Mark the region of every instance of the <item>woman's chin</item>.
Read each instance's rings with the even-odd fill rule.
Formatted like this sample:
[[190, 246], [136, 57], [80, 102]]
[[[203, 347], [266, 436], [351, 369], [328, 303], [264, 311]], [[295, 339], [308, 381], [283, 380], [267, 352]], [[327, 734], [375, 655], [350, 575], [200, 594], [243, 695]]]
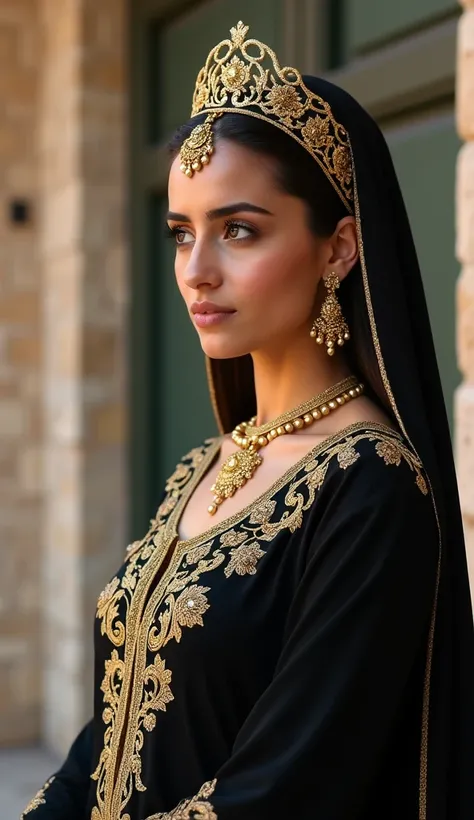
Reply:
[[239, 357], [245, 355], [250, 352], [249, 347], [242, 344], [236, 344], [235, 340], [213, 337], [207, 339], [204, 333], [200, 338], [202, 349], [206, 356], [213, 359], [227, 359]]

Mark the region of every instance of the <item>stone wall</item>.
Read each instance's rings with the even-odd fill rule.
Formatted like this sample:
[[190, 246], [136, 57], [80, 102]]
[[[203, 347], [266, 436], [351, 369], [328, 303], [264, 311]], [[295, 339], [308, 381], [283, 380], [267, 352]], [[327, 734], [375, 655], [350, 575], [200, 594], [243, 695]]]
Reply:
[[118, 565], [126, 545], [127, 493], [125, 485], [126, 467], [126, 281], [124, 215], [126, 189], [125, 136], [127, 123], [125, 75], [127, 70], [125, 0], [40, 0], [44, 47], [40, 142], [42, 178], [41, 264], [43, 269], [45, 469], [46, 484], [45, 517], [44, 598], [45, 651], [44, 737], [50, 747], [62, 753], [92, 710], [92, 632], [96, 597]]
[[[0, 584], [0, 744], [17, 744], [36, 739], [40, 731], [41, 682], [39, 637], [41, 548], [42, 504], [41, 446], [42, 428], [40, 390], [41, 333], [40, 316], [40, 273], [38, 255], [38, 152], [37, 148], [38, 70], [42, 57], [37, 0], [1, 0], [0, 5], [0, 547], [1, 561]], [[11, 207], [15, 201], [28, 202], [30, 219], [22, 223], [11, 222]]]
[[464, 143], [459, 154], [456, 189], [457, 209], [457, 257], [461, 265], [461, 272], [458, 282], [457, 331], [458, 363], [463, 376], [463, 381], [456, 394], [456, 458], [468, 557], [470, 568], [471, 586], [474, 592], [474, 0], [463, 0], [464, 11], [459, 21], [457, 79], [457, 118], [458, 132]]

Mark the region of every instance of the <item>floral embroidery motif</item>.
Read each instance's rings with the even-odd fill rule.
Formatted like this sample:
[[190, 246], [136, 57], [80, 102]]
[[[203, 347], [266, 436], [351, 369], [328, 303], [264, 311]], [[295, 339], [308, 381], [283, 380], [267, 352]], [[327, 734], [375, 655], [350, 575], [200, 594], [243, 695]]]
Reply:
[[120, 600], [125, 594], [124, 590], [119, 589], [120, 583], [119, 578], [114, 577], [106, 586], [98, 598], [96, 618], [101, 619], [101, 635], [106, 634], [115, 646], [121, 646], [125, 637], [125, 628], [123, 623], [118, 620], [118, 605]]
[[414, 456], [402, 442], [396, 439], [390, 439], [386, 438], [378, 443], [375, 448], [377, 453], [384, 461], [387, 466], [393, 465], [399, 467], [403, 459], [416, 473], [416, 484], [423, 495], [427, 496], [429, 491], [426, 480], [422, 474], [422, 465]]
[[227, 566], [223, 572], [227, 578], [235, 571], [238, 575], [242, 576], [248, 574], [253, 576], [256, 572], [257, 563], [266, 553], [258, 547], [258, 543], [245, 544], [231, 551], [231, 558]]
[[179, 643], [182, 635], [181, 627], [193, 627], [197, 625], [203, 626], [203, 621], [202, 616], [210, 606], [204, 594], [209, 591], [210, 587], [205, 587], [194, 585], [185, 589], [177, 599], [173, 615], [174, 621], [174, 628], [171, 630], [166, 642], [173, 638]]
[[268, 522], [276, 509], [276, 501], [272, 500], [266, 500], [252, 509], [249, 520], [251, 524], [264, 524]]
[[356, 452], [355, 448], [349, 443], [342, 448], [338, 454], [337, 459], [340, 466], [344, 471], [351, 466], [360, 458], [360, 454]]
[[212, 541], [203, 545], [190, 550], [187, 554], [187, 564], [196, 564], [202, 559], [206, 558], [210, 551], [212, 546]]
[[381, 441], [375, 447], [377, 454], [384, 459], [386, 465], [393, 465], [400, 466], [402, 455], [401, 447], [393, 441]]
[[147, 820], [192, 820], [218, 820], [218, 817], [208, 799], [214, 793], [217, 782], [217, 779], [205, 783], [194, 797], [184, 800], [174, 809], [170, 812], [155, 814], [145, 819]]
[[43, 787], [42, 787], [28, 804], [21, 815], [19, 820], [23, 820], [26, 815], [35, 810], [40, 806], [46, 804], [45, 793], [55, 779], [55, 776], [53, 776], [47, 780]]
[[173, 496], [170, 496], [162, 502], [157, 512], [158, 516], [167, 516], [175, 507], [177, 503], [177, 498]]
[[307, 478], [308, 486], [315, 490], [320, 489], [324, 482], [329, 464], [324, 465], [314, 467]]
[[428, 488], [427, 483], [424, 477], [419, 472], [416, 479], [416, 484], [424, 496], [428, 495]]
[[246, 533], [238, 532], [233, 528], [222, 535], [220, 541], [221, 545], [227, 547], [237, 546], [247, 539]]

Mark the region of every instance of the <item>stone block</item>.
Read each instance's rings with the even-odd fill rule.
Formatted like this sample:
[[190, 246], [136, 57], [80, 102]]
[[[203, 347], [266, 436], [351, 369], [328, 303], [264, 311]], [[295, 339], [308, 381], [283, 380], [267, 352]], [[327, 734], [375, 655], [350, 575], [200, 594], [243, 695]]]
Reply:
[[11, 338], [8, 348], [8, 356], [11, 363], [17, 370], [29, 368], [32, 369], [38, 369], [41, 361], [41, 353], [38, 335], [27, 334]]
[[36, 326], [39, 319], [39, 293], [34, 291], [28, 291], [24, 292], [18, 291], [13, 291], [0, 299], [0, 322], [6, 322], [17, 325]]
[[466, 141], [474, 138], [474, 7], [466, 10], [461, 16], [458, 27], [457, 61], [456, 84], [456, 116], [458, 133]]
[[18, 485], [21, 492], [26, 495], [40, 495], [43, 487], [43, 451], [41, 446], [24, 446], [18, 455]]
[[88, 421], [87, 425], [89, 446], [93, 443], [97, 446], [123, 445], [126, 438], [126, 415], [123, 403], [115, 403], [93, 408], [88, 411]]
[[474, 264], [464, 266], [460, 277], [457, 282], [457, 343], [458, 365], [467, 382], [474, 384]]
[[474, 384], [463, 383], [457, 390], [455, 398], [455, 450], [458, 482], [463, 516], [466, 523], [474, 526]]
[[0, 399], [0, 438], [21, 438], [27, 435], [28, 429], [28, 416], [27, 411], [24, 405], [20, 400], [10, 399]]
[[463, 144], [459, 152], [456, 168], [456, 254], [459, 261], [464, 265], [474, 263], [474, 142]]
[[50, 191], [43, 203], [43, 212], [42, 249], [45, 254], [55, 254], [80, 247], [81, 241], [81, 231], [83, 211], [83, 196], [79, 180], [73, 180], [60, 189]]

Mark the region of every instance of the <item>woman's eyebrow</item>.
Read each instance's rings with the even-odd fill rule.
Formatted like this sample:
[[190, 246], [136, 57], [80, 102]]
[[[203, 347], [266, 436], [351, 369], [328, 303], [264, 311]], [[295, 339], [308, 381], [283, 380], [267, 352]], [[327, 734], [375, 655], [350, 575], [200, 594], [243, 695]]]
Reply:
[[[212, 220], [232, 215], [236, 213], [246, 212], [259, 213], [274, 216], [271, 212], [264, 208], [248, 202], [238, 202], [211, 210], [206, 212], [206, 218]], [[184, 214], [168, 211], [167, 216], [167, 220], [186, 222], [191, 222], [190, 218]]]

